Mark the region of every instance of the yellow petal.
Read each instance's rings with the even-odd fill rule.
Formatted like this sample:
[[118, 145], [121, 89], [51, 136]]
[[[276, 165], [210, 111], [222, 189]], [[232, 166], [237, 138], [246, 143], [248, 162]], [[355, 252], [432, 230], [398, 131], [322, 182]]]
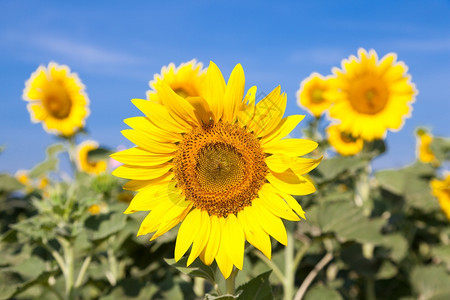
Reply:
[[245, 238], [243, 230], [241, 225], [234, 214], [229, 214], [226, 219], [223, 234], [222, 240], [224, 244], [222, 245], [225, 249], [229, 257], [233, 263], [238, 269], [242, 270], [244, 253], [245, 242]]
[[281, 173], [289, 169], [293, 171], [298, 175], [304, 174], [315, 168], [319, 164], [322, 159], [322, 157], [318, 159], [314, 159], [295, 157], [288, 157], [284, 155], [280, 154], [275, 154], [266, 158], [265, 161], [268, 167], [274, 172]]
[[205, 97], [209, 104], [212, 112], [214, 116], [214, 120], [217, 122], [222, 117], [224, 109], [223, 106], [223, 99], [226, 87], [224, 79], [222, 74], [220, 70], [215, 63], [211, 61], [206, 74], [205, 93]]
[[245, 237], [249, 242], [251, 244], [258, 249], [267, 257], [271, 260], [271, 244], [269, 235], [265, 232], [255, 220], [252, 221], [248, 219], [248, 215], [247, 210], [250, 208], [246, 207], [238, 213], [238, 219], [241, 224], [244, 231]]
[[282, 173], [271, 172], [265, 177], [277, 190], [293, 195], [305, 195], [310, 194], [316, 191], [315, 187], [309, 180], [301, 176], [297, 176], [292, 170], [288, 170]]
[[271, 102], [264, 104], [267, 105], [271, 105], [267, 109], [267, 116], [259, 121], [264, 125], [260, 127], [260, 130], [256, 130], [255, 133], [257, 136], [262, 137], [270, 133], [279, 125], [281, 121], [286, 108], [287, 98], [286, 94], [284, 93], [273, 99], [270, 99]]
[[193, 108], [199, 124], [209, 124], [209, 123], [211, 119], [212, 121], [213, 117], [210, 107], [206, 100], [202, 97], [187, 97], [186, 100], [187, 101], [191, 104]]
[[115, 169], [112, 173], [114, 176], [129, 179], [144, 180], [148, 180], [157, 178], [167, 173], [172, 168], [172, 164], [166, 163], [161, 165], [153, 167], [141, 167], [122, 165]]
[[261, 138], [261, 144], [266, 146], [267, 147], [277, 142], [282, 138], [283, 138], [289, 134], [298, 124], [300, 122], [304, 119], [305, 115], [293, 115], [285, 118], [281, 120], [281, 121], [274, 130]]
[[[263, 129], [270, 118], [272, 116], [276, 113], [277, 108], [276, 106], [279, 101], [280, 93], [281, 88], [278, 85], [275, 89], [256, 104], [254, 116], [250, 123], [248, 127], [250, 131], [252, 131], [258, 136]], [[282, 114], [284, 113], [284, 109], [281, 113]]]
[[149, 138], [158, 142], [163, 143], [171, 143], [181, 141], [182, 137], [180, 134], [165, 130], [158, 127], [151, 122], [148, 118], [144, 117], [134, 117], [130, 118], [124, 119], [124, 123], [131, 127], [131, 128], [139, 130], [139, 131], [147, 133]]
[[229, 78], [228, 82], [226, 86], [224, 98], [223, 100], [224, 104], [224, 109], [223, 120], [231, 123], [235, 120], [238, 110], [240, 104], [243, 98], [245, 86], [245, 78], [243, 69], [241, 64], [237, 64], [233, 70]]
[[156, 166], [164, 163], [169, 161], [169, 160], [173, 159], [174, 155], [172, 154], [154, 154], [147, 151], [141, 148], [137, 148], [135, 147], [112, 154], [110, 157], [122, 163], [130, 165], [141, 166]]
[[280, 218], [277, 217], [262, 206], [258, 202], [254, 202], [251, 207], [247, 210], [250, 220], [258, 222], [261, 227], [266, 233], [270, 235], [283, 245], [287, 245], [287, 234], [283, 223]]
[[257, 88], [256, 86], [252, 86], [247, 92], [247, 93], [241, 104], [238, 115], [238, 120], [240, 124], [242, 127], [246, 126], [250, 123], [254, 116], [255, 108], [255, 99]]
[[317, 148], [318, 144], [314, 141], [303, 139], [284, 139], [275, 143], [267, 144], [263, 144], [263, 148], [266, 153], [281, 154], [292, 157], [301, 156], [311, 152], [312, 151]]
[[207, 241], [208, 243], [208, 238], [210, 234], [211, 224], [209, 215], [207, 211], [203, 210], [201, 213], [200, 228], [195, 238], [193, 244], [190, 254], [188, 258], [187, 265], [188, 266], [194, 261], [203, 250], [205, 248]]
[[174, 202], [175, 199], [179, 199], [179, 195], [181, 194], [181, 190], [176, 187], [176, 183], [171, 181], [170, 182], [162, 182], [148, 186], [140, 190], [133, 199], [124, 213], [127, 214], [132, 213], [138, 211], [150, 211], [158, 204], [162, 201], [169, 201]]
[[148, 151], [152, 153], [161, 154], [167, 154], [176, 152], [178, 150], [178, 146], [173, 143], [160, 143], [153, 140], [148, 136], [150, 135], [138, 130], [127, 129], [120, 132], [129, 140], [136, 145], [143, 148]]
[[124, 183], [123, 189], [127, 190], [136, 191], [140, 190], [145, 187], [151, 185], [156, 184], [163, 181], [167, 181], [171, 180], [174, 176], [174, 173], [170, 172], [168, 172], [160, 177], [149, 180], [131, 180], [125, 184]]
[[[227, 279], [230, 275], [233, 268], [233, 263], [226, 253], [223, 236], [223, 234], [222, 235], [222, 237], [220, 245], [216, 256], [215, 259], [220, 270], [225, 279]], [[223, 233], [225, 220], [224, 218], [219, 218], [221, 229], [222, 227], [222, 234]]]
[[187, 251], [197, 235], [198, 230], [199, 232], [201, 221], [201, 211], [198, 209], [193, 209], [186, 217], [182, 223], [179, 229], [176, 240], [175, 251], [175, 260], [178, 261]]
[[148, 117], [153, 124], [162, 129], [173, 132], [178, 133], [185, 133], [190, 129], [185, 127], [181, 124], [174, 120], [166, 108], [166, 107], [151, 101], [140, 99], [133, 99], [132, 103]]
[[163, 81], [159, 92], [161, 101], [167, 109], [174, 120], [181, 124], [185, 127], [190, 128], [193, 126], [202, 125], [198, 123], [197, 118], [194, 112], [194, 109], [190, 103], [184, 98], [175, 93], [165, 81]]
[[300, 219], [280, 196], [272, 191], [268, 186], [272, 186], [269, 184], [265, 184], [258, 193], [259, 197], [253, 200], [252, 206], [254, 202], [259, 202], [261, 206], [263, 206], [272, 213], [276, 216], [292, 221], [299, 221]]
[[294, 197], [293, 197], [289, 194], [281, 192], [271, 185], [266, 185], [266, 188], [270, 189], [273, 192], [279, 195], [289, 206], [289, 207], [293, 209], [298, 216], [306, 220], [305, 213], [300, 205]]
[[210, 235], [206, 246], [204, 249], [204, 255], [203, 253], [204, 258], [203, 260], [206, 265], [211, 265], [211, 264], [214, 260], [218, 251], [220, 244], [222, 232], [219, 220], [217, 216], [214, 215], [210, 217], [211, 225]]
[[150, 240], [151, 241], [162, 235], [171, 229], [184, 219], [187, 214], [190, 210], [193, 204], [191, 201], [186, 201], [184, 195], [177, 195], [171, 197], [170, 201], [175, 201], [174, 197], [178, 197], [179, 201], [169, 208], [164, 215], [161, 221], [161, 224], [158, 229], [155, 233]]

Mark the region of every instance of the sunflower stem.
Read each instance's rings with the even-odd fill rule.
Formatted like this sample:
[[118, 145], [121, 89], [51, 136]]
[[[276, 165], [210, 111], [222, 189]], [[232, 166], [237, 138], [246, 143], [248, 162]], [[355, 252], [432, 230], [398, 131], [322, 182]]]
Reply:
[[226, 280], [226, 294], [234, 295], [235, 293], [235, 280], [239, 270], [235, 267], [233, 267], [233, 269], [230, 275]]
[[294, 255], [294, 249], [295, 243], [293, 235], [293, 228], [292, 224], [288, 224], [286, 232], [287, 232], [287, 244], [285, 250], [285, 276], [283, 285], [284, 289], [284, 300], [291, 300], [293, 297], [294, 288], [295, 280]]
[[366, 216], [370, 215], [371, 206], [369, 201], [370, 191], [369, 175], [371, 171], [370, 161], [368, 160], [363, 168], [358, 175], [356, 180], [355, 189], [355, 196], [354, 201], [356, 206], [363, 208], [363, 212]]

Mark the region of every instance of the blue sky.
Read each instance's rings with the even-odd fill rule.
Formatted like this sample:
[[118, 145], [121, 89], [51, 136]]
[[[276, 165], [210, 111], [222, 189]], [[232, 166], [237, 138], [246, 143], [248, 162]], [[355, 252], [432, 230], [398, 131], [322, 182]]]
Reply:
[[380, 57], [392, 51], [409, 66], [409, 72], [419, 92], [412, 115], [400, 132], [387, 134], [389, 152], [375, 161], [375, 167], [380, 168], [401, 166], [413, 162], [415, 155], [414, 129], [418, 126], [430, 127], [435, 135], [450, 136], [450, 5], [449, 1], [186, 1], [40, 1], [2, 0], [0, 4], [0, 144], [7, 147], [0, 157], [0, 171], [14, 172], [18, 169], [29, 169], [44, 158], [45, 147], [57, 140], [45, 132], [40, 124], [31, 124], [25, 102], [21, 98], [24, 83], [38, 66], [53, 61], [68, 65], [78, 74], [85, 85], [91, 102], [91, 114], [87, 121], [88, 136], [111, 148], [121, 145], [131, 146], [119, 132], [127, 127], [121, 120], [141, 114], [128, 100], [135, 98], [144, 98], [149, 82], [162, 66], [172, 62], [177, 64], [196, 58], [206, 65], [212, 59], [227, 77], [236, 63], [242, 63], [246, 76], [246, 87], [257, 85], [259, 91], [267, 93], [279, 84], [289, 97], [286, 115], [307, 113], [296, 105], [295, 94], [301, 81], [314, 71], [328, 76], [332, 67], [339, 66], [342, 59], [356, 53], [359, 47], [376, 49]]

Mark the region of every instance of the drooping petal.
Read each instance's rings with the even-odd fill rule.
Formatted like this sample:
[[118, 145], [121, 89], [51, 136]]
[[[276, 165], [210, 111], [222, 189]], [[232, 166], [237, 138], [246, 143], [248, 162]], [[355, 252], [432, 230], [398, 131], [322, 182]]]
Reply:
[[112, 173], [114, 176], [123, 178], [127, 179], [146, 180], [154, 179], [164, 175], [172, 168], [172, 164], [168, 163], [165, 163], [158, 166], [152, 167], [143, 167], [123, 165], [115, 169]]
[[208, 238], [210, 234], [211, 226], [210, 218], [208, 212], [202, 209], [201, 213], [200, 228], [195, 238], [194, 239], [192, 248], [190, 254], [188, 258], [187, 265], [188, 266], [196, 259], [203, 250], [207, 244]]
[[176, 152], [178, 149], [177, 145], [173, 143], [163, 143], [157, 142], [148, 137], [150, 136], [144, 132], [137, 130], [130, 129], [126, 129], [121, 131], [122, 134], [133, 143], [138, 146], [141, 147], [150, 152], [158, 154], [167, 154]]
[[174, 158], [174, 154], [154, 154], [141, 148], [136, 147], [128, 149], [112, 154], [110, 157], [122, 163], [130, 165], [141, 166], [155, 166], [160, 165]]
[[186, 217], [182, 223], [179, 229], [177, 236], [175, 248], [175, 260], [178, 261], [186, 252], [189, 248], [193, 242], [197, 234], [200, 229], [201, 219], [201, 211], [198, 209], [193, 209]]
[[243, 230], [241, 225], [234, 214], [229, 214], [226, 219], [224, 228], [222, 241], [224, 242], [223, 246], [224, 246], [228, 256], [236, 267], [241, 270], [243, 265], [243, 258], [245, 243], [245, 238]]
[[259, 202], [261, 206], [265, 207], [276, 216], [292, 221], [299, 221], [300, 219], [280, 196], [267, 187], [271, 184], [265, 184], [259, 192], [259, 198], [254, 199], [252, 203]]
[[148, 138], [149, 138], [158, 142], [163, 143], [172, 143], [181, 141], [182, 137], [180, 134], [165, 130], [158, 127], [151, 122], [148, 118], [144, 117], [134, 117], [123, 120], [125, 121], [123, 122], [132, 128], [148, 134]]
[[238, 219], [241, 224], [244, 231], [245, 237], [248, 241], [251, 244], [262, 252], [267, 258], [271, 259], [271, 244], [269, 235], [262, 229], [258, 223], [253, 220], [249, 219], [247, 210], [252, 208], [247, 207], [238, 213]]
[[210, 236], [209, 236], [207, 244], [203, 251], [203, 262], [207, 265], [211, 265], [215, 258], [219, 248], [222, 234], [222, 228], [221, 228], [219, 220], [217, 216], [214, 215], [210, 217], [211, 225]]
[[283, 223], [280, 218], [277, 217], [262, 206], [258, 203], [256, 203], [250, 207], [249, 207], [247, 211], [249, 218], [258, 223], [265, 232], [270, 235], [283, 245], [287, 245], [287, 235], [286, 230]]

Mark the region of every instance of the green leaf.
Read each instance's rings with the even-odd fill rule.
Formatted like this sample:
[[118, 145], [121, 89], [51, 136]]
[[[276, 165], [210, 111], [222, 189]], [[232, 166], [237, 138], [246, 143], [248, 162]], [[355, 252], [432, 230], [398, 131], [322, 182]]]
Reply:
[[388, 248], [390, 252], [389, 255], [394, 261], [399, 262], [405, 257], [409, 248], [408, 242], [404, 236], [403, 237], [400, 233], [396, 233], [394, 234], [384, 235], [381, 242], [384, 247]]
[[88, 161], [95, 162], [104, 160], [109, 159], [109, 156], [114, 152], [108, 149], [104, 148], [98, 148], [88, 152]]
[[327, 203], [318, 210], [318, 220], [323, 232], [335, 232], [338, 237], [344, 240], [356, 240], [360, 242], [366, 242], [378, 244], [381, 242], [382, 237], [380, 230], [385, 221], [381, 219], [370, 219], [364, 215], [362, 209], [354, 206], [352, 202], [342, 201], [341, 202]]
[[446, 270], [444, 266], [420, 266], [415, 268], [412, 272], [411, 276], [411, 280], [413, 288], [417, 293], [419, 299], [428, 300], [443, 300], [450, 299], [450, 276]]
[[181, 272], [190, 276], [195, 277], [199, 277], [204, 278], [213, 284], [216, 282], [215, 274], [217, 267], [216, 263], [211, 265], [212, 266], [207, 266], [197, 259], [188, 267], [186, 266], [187, 264], [188, 257], [183, 257], [177, 262], [173, 259], [165, 259], [166, 263], [177, 269]]
[[432, 152], [436, 157], [441, 162], [450, 160], [450, 138], [434, 137], [432, 140], [430, 147]]
[[238, 299], [247, 300], [262, 300], [266, 299], [268, 300], [273, 299], [272, 289], [269, 281], [269, 277], [272, 271], [269, 271], [262, 274], [251, 280], [245, 284], [238, 287], [236, 291], [239, 295]]
[[335, 290], [331, 288], [321, 285], [316, 285], [308, 291], [305, 295], [304, 299], [307, 300], [325, 299], [328, 300], [339, 300], [343, 299], [341, 295]]
[[432, 250], [432, 255], [436, 258], [437, 258], [441, 261], [445, 262], [445, 263], [449, 269], [450, 267], [450, 245], [441, 245], [434, 247]]
[[24, 187], [17, 179], [12, 176], [11, 176], [8, 174], [0, 174], [0, 191], [8, 192], [12, 192], [13, 191], [18, 190]]
[[320, 172], [323, 181], [328, 181], [334, 179], [339, 175], [346, 173], [350, 173], [366, 165], [366, 162], [357, 157], [347, 157], [337, 156], [332, 158], [324, 160], [320, 163], [316, 170]]
[[42, 162], [37, 165], [30, 171], [29, 176], [31, 178], [36, 178], [42, 175], [51, 171], [55, 171], [58, 169], [59, 161], [57, 157], [58, 153], [64, 150], [64, 146], [61, 144], [54, 144], [50, 146], [46, 149], [47, 155], [46, 160]]
[[85, 220], [85, 224], [86, 228], [91, 232], [89, 237], [93, 240], [98, 240], [103, 239], [123, 229], [126, 225], [127, 216], [120, 212], [111, 212], [108, 214], [102, 214], [91, 216]]

